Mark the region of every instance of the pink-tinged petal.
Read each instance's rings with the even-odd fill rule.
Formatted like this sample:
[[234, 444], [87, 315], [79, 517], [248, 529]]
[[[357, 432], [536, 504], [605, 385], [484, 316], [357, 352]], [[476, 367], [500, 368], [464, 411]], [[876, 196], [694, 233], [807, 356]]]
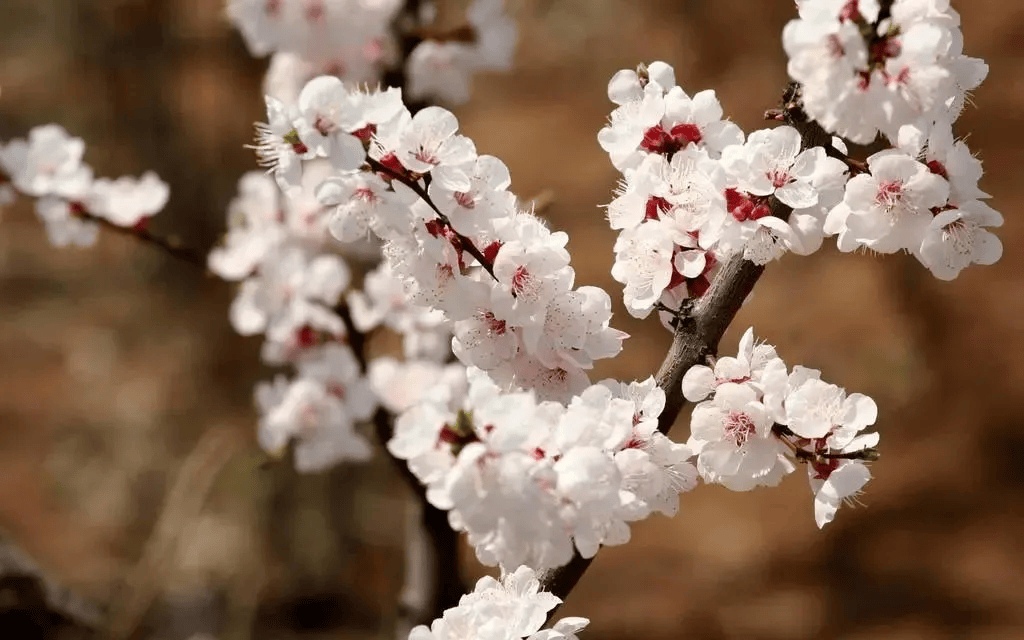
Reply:
[[455, 134], [458, 129], [458, 121], [455, 115], [451, 112], [443, 108], [436, 106], [428, 106], [417, 113], [412, 120], [412, 126], [421, 129], [429, 129], [433, 135], [439, 138], [447, 137]]
[[709, 124], [716, 121], [721, 120], [723, 113], [722, 107], [718, 100], [714, 90], [703, 90], [694, 95], [692, 101], [693, 116], [696, 124], [701, 125]]
[[673, 67], [662, 61], [654, 61], [648, 66], [647, 71], [649, 79], [653, 82], [657, 84], [663, 89], [667, 91], [676, 86], [676, 80]]
[[789, 427], [796, 435], [806, 438], [821, 438], [827, 435], [831, 431], [833, 426], [830, 420], [820, 416], [800, 416], [790, 419]]
[[839, 500], [856, 495], [871, 478], [870, 472], [864, 464], [854, 461], [843, 461], [829, 476], [822, 486], [820, 493], [832, 500]]
[[801, 137], [798, 131], [792, 127], [788, 126], [782, 126], [772, 130], [770, 149], [773, 155], [781, 160], [787, 160], [791, 162], [800, 153], [801, 141]]
[[822, 146], [805, 150], [797, 155], [789, 172], [791, 176], [803, 179], [810, 180], [818, 169], [819, 165], [824, 164], [828, 159]]
[[[843, 201], [851, 210], [860, 210], [867, 209], [872, 206], [877, 195], [879, 181], [874, 179], [871, 175], [861, 174], [850, 179], [847, 183]], [[827, 222], [826, 229], [829, 228]]]
[[723, 426], [724, 414], [722, 410], [709, 402], [703, 402], [694, 409], [691, 418], [691, 435], [695, 439], [710, 443], [718, 441], [724, 433]]
[[339, 171], [352, 171], [358, 169], [364, 163], [366, 155], [362, 142], [354, 136], [344, 133], [342, 133], [336, 136], [335, 142], [332, 146], [329, 159], [333, 167]]
[[725, 408], [736, 410], [743, 410], [748, 404], [756, 402], [756, 391], [747, 385], [728, 382], [717, 386], [715, 399], [716, 403]]
[[569, 635], [580, 631], [590, 624], [588, 618], [578, 617], [568, 617], [560, 620], [554, 625], [553, 629], [563, 634]]
[[868, 433], [853, 438], [842, 450], [846, 452], [853, 452], [860, 451], [864, 449], [876, 447], [880, 441], [880, 437], [878, 433]]
[[750, 362], [753, 356], [754, 346], [754, 333], [752, 327], [748, 327], [743, 334], [739, 342], [737, 352], [738, 358], [748, 363]]
[[815, 520], [818, 527], [822, 528], [827, 524], [833, 520], [838, 508], [838, 503], [816, 496], [814, 504], [815, 516]]
[[454, 192], [465, 192], [470, 190], [472, 186], [471, 180], [465, 165], [457, 166], [451, 166], [446, 165], [437, 167], [431, 171], [431, 174], [438, 185]]
[[823, 228], [825, 235], [832, 236], [838, 234], [846, 228], [846, 223], [851, 211], [850, 207], [844, 203], [840, 203], [828, 212]]
[[714, 369], [716, 378], [721, 381], [729, 381], [744, 382], [750, 375], [749, 356], [740, 351], [740, 357], [725, 356], [716, 361]]
[[743, 461], [744, 456], [733, 444], [719, 441], [711, 444], [703, 449], [698, 458], [698, 470], [704, 479], [711, 482], [721, 482], [723, 478], [735, 475], [738, 471]]

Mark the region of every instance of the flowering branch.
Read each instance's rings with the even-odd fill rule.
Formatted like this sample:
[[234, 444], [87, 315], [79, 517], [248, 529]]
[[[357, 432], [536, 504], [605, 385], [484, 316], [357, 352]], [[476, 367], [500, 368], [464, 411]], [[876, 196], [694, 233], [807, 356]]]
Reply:
[[[766, 268], [749, 261], [740, 254], [734, 256], [724, 263], [705, 294], [693, 302], [691, 311], [681, 314], [675, 325], [673, 339], [668, 352], [656, 375], [657, 385], [666, 393], [666, 404], [658, 420], [658, 430], [667, 435], [687, 402], [683, 394], [681, 382], [686, 371], [717, 353], [718, 343]], [[792, 83], [784, 91], [782, 103], [787, 106], [781, 110], [786, 122], [800, 132], [802, 149], [830, 145], [831, 136], [815, 122], [808, 119], [800, 108], [789, 108], [798, 101], [799, 85]], [[542, 580], [544, 590], [551, 592], [564, 601], [592, 562], [593, 558], [584, 558], [577, 552], [568, 564], [546, 574]], [[775, 197], [771, 196], [769, 205], [773, 215], [785, 221], [793, 210]], [[549, 621], [557, 611], [557, 607], [549, 613]]]
[[[407, 570], [398, 628], [414, 640], [464, 635], [559, 640], [574, 638], [584, 621], [569, 619], [537, 632], [603, 547], [628, 542], [630, 524], [657, 512], [672, 516], [699, 478], [739, 492], [776, 484], [802, 464], [806, 468], [820, 528], [869, 481], [879, 433], [862, 433], [879, 415], [873, 399], [821, 380], [821, 371], [787, 364], [748, 330], [735, 356], [716, 357], [719, 342], [769, 263], [788, 252], [807, 256], [835, 235], [841, 250], [910, 251], [939, 278], [952, 279], [968, 264], [991, 264], [1001, 256], [1001, 242], [985, 229], [1003, 223], [977, 186], [981, 165], [953, 135], [951, 119], [988, 72], [984, 62], [961, 55], [955, 12], [913, 3], [805, 0], [783, 34], [791, 78], [780, 107], [765, 114], [783, 126], [746, 133], [725, 118], [713, 90], [688, 96], [664, 61], [615, 73], [607, 97], [618, 106], [597, 138], [624, 179], [607, 209], [610, 227], [620, 230], [611, 275], [623, 285], [626, 310], [641, 319], [656, 310], [674, 338], [657, 376], [640, 382], [589, 381], [595, 360], [617, 356], [627, 335], [610, 327], [611, 299], [601, 288], [576, 285], [564, 233], [552, 231], [510, 191], [509, 168], [461, 135], [453, 113], [418, 102], [426, 97], [459, 102], [467, 97], [470, 72], [506, 65], [514, 33], [500, 0], [475, 0], [466, 14], [470, 29], [431, 36], [420, 0], [366, 8], [367, 29], [320, 2], [285, 5], [257, 0], [231, 0], [251, 48], [267, 53], [308, 55], [366, 42], [335, 59], [311, 59], [280, 97], [266, 95], [268, 124], [258, 126], [257, 154], [274, 176], [243, 177], [224, 245], [210, 254], [210, 270], [242, 284], [231, 308], [231, 323], [244, 335], [266, 334], [264, 361], [294, 366], [296, 376], [258, 385], [261, 447], [294, 455], [298, 471], [318, 471], [338, 462], [367, 460], [373, 451], [358, 425], [370, 422], [424, 507], [406, 521], [423, 520], [407, 540]], [[20, 191], [50, 198], [36, 209], [58, 241], [88, 244], [105, 220], [162, 249], [174, 246], [145, 234], [144, 220], [167, 193], [153, 178], [111, 186], [79, 166], [81, 144], [53, 129], [0, 154]], [[503, 567], [503, 582], [487, 579], [428, 627], [413, 627], [459, 599], [458, 533], [464, 531], [482, 563]], [[364, 243], [371, 234], [383, 242], [384, 261], [340, 304], [353, 276], [327, 232], [343, 243]], [[367, 357], [366, 334], [383, 325], [403, 335], [403, 360]], [[882, 135], [892, 146], [861, 161], [848, 157], [844, 140], [868, 145]], [[352, 89], [351, 81], [393, 65], [387, 90]], [[686, 444], [666, 437], [687, 401], [695, 403]]]
[[493, 279], [497, 280], [493, 270], [493, 260], [486, 257], [481, 250], [476, 247], [473, 240], [455, 230], [449, 219], [437, 206], [423, 187], [416, 181], [368, 156], [366, 160], [367, 165], [376, 172], [385, 174], [390, 178], [400, 182], [411, 190], [426, 204], [434, 211], [438, 219], [450, 235], [458, 244], [457, 248], [470, 254], [488, 273]]

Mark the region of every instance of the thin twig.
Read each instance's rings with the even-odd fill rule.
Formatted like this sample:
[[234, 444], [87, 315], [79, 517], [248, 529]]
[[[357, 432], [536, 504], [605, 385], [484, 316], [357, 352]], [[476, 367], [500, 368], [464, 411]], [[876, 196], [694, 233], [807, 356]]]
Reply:
[[120, 235], [134, 238], [159, 249], [165, 253], [173, 257], [205, 270], [207, 266], [206, 259], [192, 250], [183, 246], [176, 240], [155, 235], [148, 230], [144, 224], [131, 227], [125, 227], [119, 226], [104, 218], [95, 215], [79, 207], [72, 206], [73, 215], [81, 219], [96, 223], [103, 228], [113, 231]]
[[365, 160], [370, 168], [379, 173], [384, 173], [393, 179], [397, 180], [415, 192], [435, 213], [440, 221], [450, 229], [459, 242], [462, 249], [471, 255], [496, 281], [498, 280], [493, 270], [493, 265], [474, 244], [472, 240], [455, 230], [447, 216], [436, 206], [425, 189], [414, 180], [402, 175], [368, 156]]
[[[416, 523], [407, 522], [406, 565], [406, 582], [399, 608], [396, 629], [399, 638], [408, 637], [408, 630], [417, 625], [428, 625], [444, 611], [457, 605], [465, 589], [460, 578], [459, 534], [450, 527], [446, 513], [430, 504], [426, 498], [426, 489], [412, 473], [405, 462], [389, 455], [397, 470], [412, 490], [419, 505], [420, 526], [419, 533], [411, 533], [409, 528]], [[406, 0], [393, 25], [399, 48], [396, 64], [385, 72], [382, 79], [385, 85], [407, 89], [405, 63], [422, 40], [420, 17], [423, 0]], [[470, 240], [458, 234], [417, 183], [410, 184], [394, 173], [368, 157], [370, 166], [400, 180], [415, 191], [456, 234], [464, 249], [494, 277], [492, 266]], [[378, 410], [373, 419], [378, 438], [383, 445], [391, 438], [394, 416], [383, 410]], [[406, 100], [406, 107], [414, 114], [426, 106], [427, 102]], [[363, 363], [366, 362], [364, 335], [358, 343]], [[342, 315], [349, 329], [353, 329], [350, 314]]]
[[[431, 505], [426, 498], [426, 488], [412, 472], [404, 461], [389, 455], [395, 469], [411, 490], [414, 497], [405, 516], [405, 577], [399, 604], [396, 625], [396, 637], [405, 638], [414, 626], [428, 624], [446, 609], [456, 606], [465, 590], [460, 577], [459, 533], [451, 528], [447, 520], [447, 513]], [[334, 310], [342, 319], [346, 326], [349, 344], [363, 373], [367, 371], [369, 359], [366, 350], [368, 335], [356, 330], [347, 305], [338, 305]], [[394, 415], [382, 408], [376, 411], [372, 420], [377, 438], [383, 447], [392, 438]]]

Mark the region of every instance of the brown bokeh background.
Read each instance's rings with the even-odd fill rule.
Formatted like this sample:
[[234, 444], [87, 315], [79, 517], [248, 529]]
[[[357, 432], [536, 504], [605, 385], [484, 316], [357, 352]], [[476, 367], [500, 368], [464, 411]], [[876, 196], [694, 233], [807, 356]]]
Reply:
[[[1024, 145], [1024, 4], [1013, 0], [960, 1], [967, 53], [985, 58], [992, 71], [957, 126], [988, 169], [981, 185], [1006, 217], [1001, 263], [968, 269], [953, 283], [939, 282], [908, 256], [843, 255], [830, 247], [808, 258], [788, 257], [771, 266], [722, 344], [727, 354], [747, 325], [775, 344], [786, 361], [821, 368], [828, 379], [878, 400], [882, 455], [859, 508], [842, 508], [834, 524], [818, 532], [806, 479], [800, 471], [776, 489], [739, 494], [706, 485], [683, 497], [680, 515], [637, 523], [628, 546], [603, 550], [561, 612], [593, 619], [585, 638], [1024, 638], [1024, 425], [1019, 418], [1024, 396], [1020, 239], [1024, 234], [1015, 206], [1024, 196], [1018, 158]], [[30, 555], [49, 577], [140, 638], [184, 639], [201, 630], [226, 638], [390, 638], [401, 574], [402, 523], [406, 491], [385, 460], [302, 477], [265, 459], [254, 443], [253, 383], [270, 375], [258, 362], [259, 341], [234, 335], [226, 318], [232, 287], [127, 239], [105, 234], [92, 250], [52, 249], [24, 199], [2, 213], [0, 246], [0, 532]], [[617, 301], [615, 326], [632, 334], [621, 357], [598, 367], [597, 376], [645, 377], [655, 371], [670, 338], [655, 321], [632, 321], [621, 308], [619, 286], [609, 277], [614, 237], [601, 216], [618, 176], [594, 139], [610, 110], [604, 87], [613, 71], [656, 59], [668, 61], [686, 90], [716, 89], [728, 115], [748, 131], [761, 126], [763, 109], [774, 106], [786, 80], [779, 32], [793, 12], [792, 1], [706, 0], [510, 0], [523, 31], [514, 73], [478, 79], [473, 102], [455, 111], [479, 150], [505, 159], [520, 197], [551, 190], [556, 200], [546, 211], [554, 228], [569, 230], [579, 283], [603, 285]], [[250, 59], [217, 0], [2, 0], [0, 9], [0, 140], [23, 135], [34, 125], [56, 121], [88, 142], [86, 159], [102, 176], [155, 170], [172, 185], [171, 202], [153, 229], [205, 252], [216, 240], [238, 177], [255, 165], [244, 145], [261, 114], [260, 81], [265, 61]], [[683, 419], [673, 435], [686, 439]]]

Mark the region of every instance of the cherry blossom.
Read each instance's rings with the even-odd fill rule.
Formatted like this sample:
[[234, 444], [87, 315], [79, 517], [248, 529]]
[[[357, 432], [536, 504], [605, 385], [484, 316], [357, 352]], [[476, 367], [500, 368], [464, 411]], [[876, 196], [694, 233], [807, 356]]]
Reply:
[[695, 407], [691, 421], [691, 437], [687, 445], [698, 454], [697, 468], [706, 481], [719, 483], [734, 491], [746, 491], [760, 485], [775, 485], [781, 477], [780, 468], [784, 468], [784, 448], [771, 434], [773, 422], [767, 409], [758, 399], [757, 391], [746, 385], [728, 382], [718, 386], [712, 399], [701, 403]]
[[6, 173], [17, 190], [31, 196], [54, 195], [64, 197], [77, 197], [82, 195], [85, 186], [91, 182], [92, 174], [90, 169], [81, 163], [86, 145], [81, 138], [71, 137], [64, 128], [56, 124], [37, 126], [30, 131], [27, 140], [15, 139], [9, 142], [0, 149], [0, 167]]
[[163, 209], [169, 197], [169, 186], [165, 183], [153, 172], [148, 172], [138, 179], [128, 176], [124, 176], [115, 180], [100, 178], [94, 181], [90, 192], [85, 199], [87, 209], [92, 213], [105, 218], [118, 226], [129, 227], [136, 225]]
[[856, 176], [849, 181], [843, 201], [830, 212], [825, 225], [826, 234], [839, 234], [839, 248], [846, 252], [861, 245], [880, 253], [892, 253], [901, 249], [913, 250], [920, 246], [921, 240], [932, 219], [931, 209], [943, 206], [949, 197], [949, 184], [939, 176], [929, 171], [928, 167], [906, 155], [894, 150], [887, 150], [872, 155], [867, 162], [871, 173]]
[[988, 231], [986, 227], [997, 227], [1002, 225], [1003, 220], [1001, 215], [983, 202], [975, 200], [965, 203], [957, 208], [942, 211], [934, 216], [924, 233], [920, 248], [917, 252], [918, 259], [939, 279], [950, 280], [956, 278], [960, 271], [971, 264], [990, 265], [998, 261], [1002, 254], [1002, 244], [998, 237]]
[[[352, 405], [321, 380], [305, 377], [289, 382], [281, 375], [272, 383], [263, 383], [256, 388], [256, 397], [262, 416], [259, 429], [259, 443], [271, 454], [281, 454], [290, 440], [295, 439], [295, 464], [297, 469], [304, 472], [322, 471], [342, 460], [362, 461], [369, 458], [372, 451], [366, 439], [353, 430], [353, 421], [360, 412], [352, 413]], [[365, 404], [365, 400], [355, 400]]]
[[891, 17], [879, 21], [879, 3], [875, 0], [847, 2], [840, 0], [805, 0], [800, 3], [800, 17], [787, 25], [783, 33], [783, 43], [789, 58], [788, 70], [791, 77], [802, 85], [802, 103], [808, 114], [820, 122], [825, 129], [859, 143], [870, 143], [879, 131], [894, 141], [901, 126], [918, 122], [929, 123], [943, 118], [946, 112], [959, 113], [968, 92], [976, 88], [987, 74], [987, 66], [981, 61], [963, 55], [958, 14], [950, 8], [948, 2], [934, 3], [899, 1], [892, 4]]
[[425, 39], [412, 51], [406, 64], [409, 97], [413, 99], [430, 99], [443, 104], [460, 105], [470, 98], [472, 77], [477, 72], [490, 70], [505, 71], [510, 69], [517, 38], [517, 25], [505, 14], [505, 0], [474, 0], [466, 10], [467, 28], [439, 39]]
[[553, 594], [541, 590], [538, 574], [527, 566], [521, 566], [513, 571], [504, 572], [500, 581], [488, 576], [480, 579], [472, 592], [462, 597], [456, 607], [447, 610], [428, 627], [423, 625], [412, 629], [408, 640], [455, 640], [459, 638], [486, 638], [496, 640], [575, 640], [577, 633], [586, 627], [589, 621], [580, 617], [562, 618], [549, 629], [541, 630], [547, 619], [547, 614], [562, 602]]

